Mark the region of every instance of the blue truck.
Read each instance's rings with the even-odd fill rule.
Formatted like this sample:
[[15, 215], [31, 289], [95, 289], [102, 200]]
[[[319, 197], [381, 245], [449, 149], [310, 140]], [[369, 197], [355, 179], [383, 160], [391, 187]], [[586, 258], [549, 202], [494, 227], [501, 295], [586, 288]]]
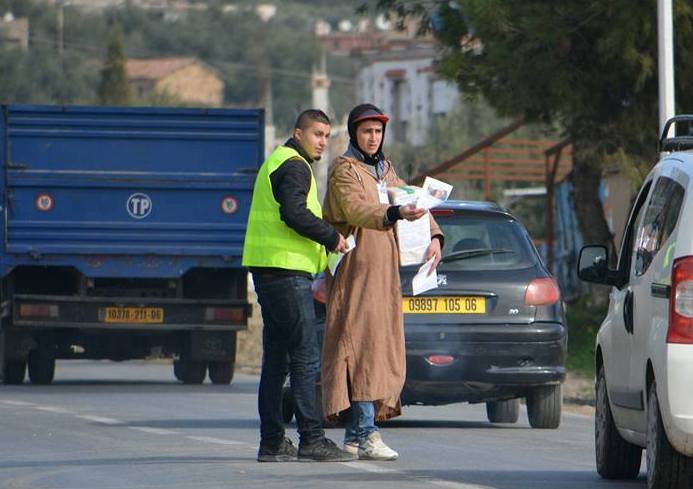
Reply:
[[160, 357], [173, 358], [174, 375], [184, 383], [203, 383], [208, 371], [212, 383], [231, 383], [234, 371], [237, 331], [245, 329], [251, 309], [247, 299], [247, 274], [240, 262], [254, 178], [264, 155], [264, 115], [262, 110], [3, 105], [0, 122], [1, 204], [0, 295], [0, 379], [7, 384], [23, 383], [27, 372], [32, 384], [48, 384], [54, 380], [56, 359], [100, 359], [121, 360]]

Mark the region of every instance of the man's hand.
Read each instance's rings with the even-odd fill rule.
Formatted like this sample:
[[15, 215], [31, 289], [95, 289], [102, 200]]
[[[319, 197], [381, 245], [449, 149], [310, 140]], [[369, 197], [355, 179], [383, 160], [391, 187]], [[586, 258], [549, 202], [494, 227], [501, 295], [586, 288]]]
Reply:
[[400, 217], [409, 221], [413, 221], [419, 219], [427, 213], [427, 209], [422, 209], [416, 208], [415, 204], [409, 204], [404, 206], [400, 206], [399, 211]]
[[436, 238], [433, 238], [428, 248], [427, 248], [425, 260], [426, 261], [430, 260], [434, 256], [435, 258], [429, 270], [428, 275], [432, 274], [433, 270], [435, 270], [441, 259], [441, 255], [440, 240]]
[[345, 238], [339, 233], [338, 234], [338, 242], [336, 247], [334, 251], [342, 253], [346, 253], [348, 249], [348, 245]]

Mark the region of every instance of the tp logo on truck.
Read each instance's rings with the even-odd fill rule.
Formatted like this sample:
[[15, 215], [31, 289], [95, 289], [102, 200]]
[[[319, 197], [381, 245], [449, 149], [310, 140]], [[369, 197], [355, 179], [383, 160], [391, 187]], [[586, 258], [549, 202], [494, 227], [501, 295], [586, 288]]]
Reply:
[[135, 193], [130, 196], [127, 201], [127, 210], [130, 216], [136, 219], [142, 219], [147, 217], [152, 212], [152, 202], [149, 196], [143, 193]]

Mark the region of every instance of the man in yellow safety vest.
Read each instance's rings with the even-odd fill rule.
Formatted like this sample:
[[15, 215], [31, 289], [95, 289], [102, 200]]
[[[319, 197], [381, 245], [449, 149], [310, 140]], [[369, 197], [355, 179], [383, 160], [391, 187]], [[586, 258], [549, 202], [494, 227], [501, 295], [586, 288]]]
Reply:
[[[327, 145], [330, 129], [330, 119], [320, 110], [306, 110], [299, 115], [291, 138], [271, 154], [259, 169], [255, 183], [243, 253], [243, 265], [250, 268], [263, 316], [263, 355], [258, 404], [261, 426], [261, 438], [258, 458], [259, 462], [280, 462], [297, 460], [326, 461], [347, 461], [356, 459], [354, 455], [342, 450], [326, 437], [322, 426], [316, 388], [319, 370], [320, 354], [317, 338], [315, 313], [311, 289], [313, 275], [324, 270], [326, 265], [326, 250], [346, 251], [345, 238], [323, 219], [311, 165], [320, 158]], [[290, 377], [300, 440], [298, 450], [285, 435], [281, 411], [282, 389], [288, 373]]]

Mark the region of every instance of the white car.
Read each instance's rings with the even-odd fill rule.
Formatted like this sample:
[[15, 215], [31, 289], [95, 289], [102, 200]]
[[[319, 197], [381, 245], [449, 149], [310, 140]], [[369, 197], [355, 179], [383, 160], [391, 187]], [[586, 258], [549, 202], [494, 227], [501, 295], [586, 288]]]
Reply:
[[[642, 448], [646, 449], [648, 488], [667, 489], [693, 489], [693, 150], [693, 136], [678, 135], [660, 140], [660, 151], [671, 151], [660, 159], [646, 178], [634, 203], [625, 231], [616, 269], [610, 269], [607, 248], [600, 246], [586, 246], [581, 250], [578, 273], [582, 280], [611, 286], [609, 309], [597, 336], [595, 351], [596, 361], [596, 404], [595, 431], [597, 472], [605, 479], [634, 479], [640, 471]], [[693, 115], [675, 117], [668, 122], [664, 134], [672, 124], [686, 134], [693, 134]]]

